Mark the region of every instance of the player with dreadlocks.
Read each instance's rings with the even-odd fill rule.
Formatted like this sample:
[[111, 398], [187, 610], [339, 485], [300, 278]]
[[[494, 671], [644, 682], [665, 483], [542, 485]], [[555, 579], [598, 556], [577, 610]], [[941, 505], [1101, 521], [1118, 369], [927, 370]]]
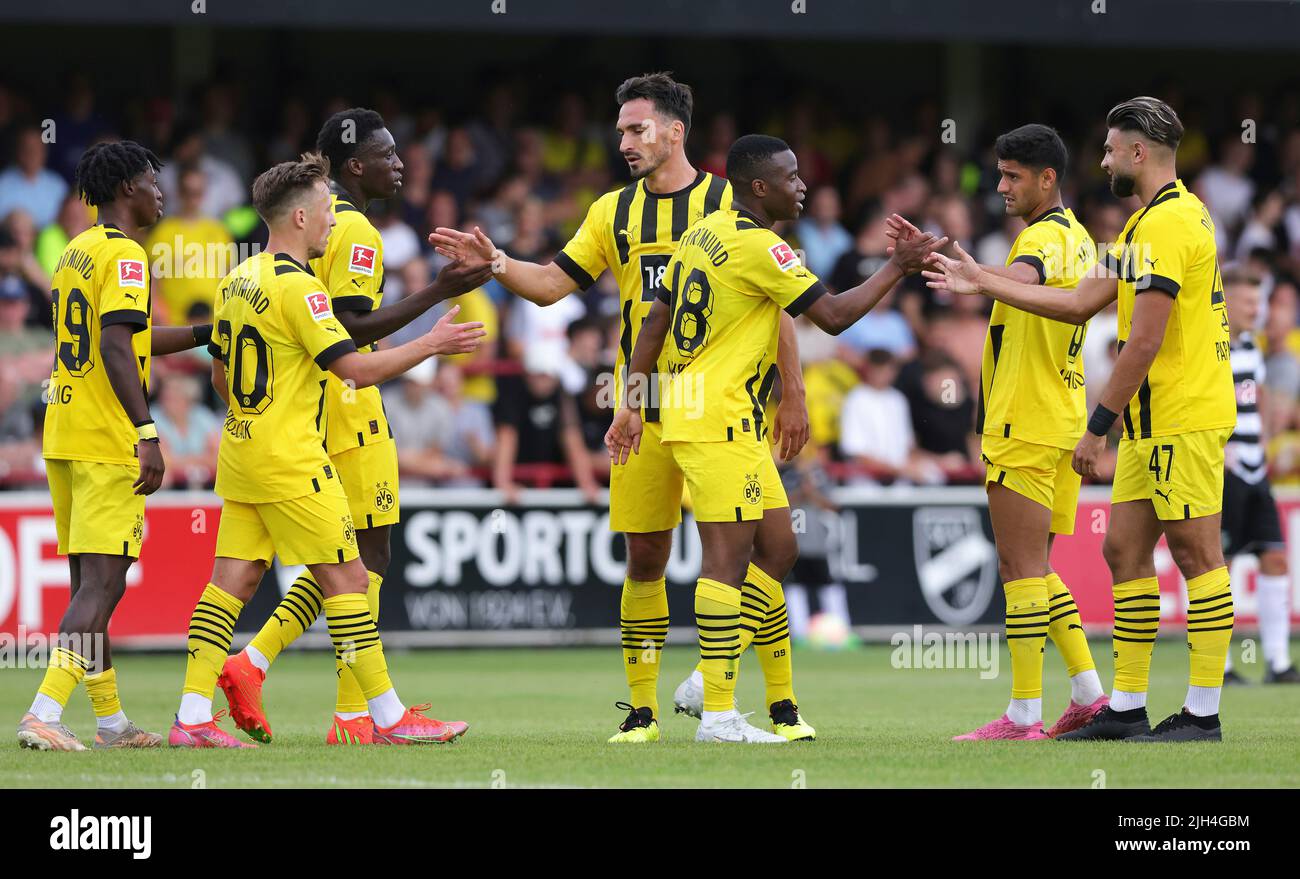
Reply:
[[64, 250], [53, 272], [52, 291], [56, 352], [46, 397], [43, 449], [56, 524], [58, 551], [69, 558], [71, 599], [51, 648], [47, 670], [34, 702], [17, 729], [20, 745], [38, 750], [85, 750], [77, 738], [61, 721], [62, 711], [76, 686], [84, 681], [97, 721], [96, 748], [159, 747], [161, 736], [138, 729], [122, 712], [106, 629], [125, 588], [126, 572], [139, 555], [143, 536], [145, 496], [159, 488], [165, 471], [157, 432], [147, 403], [151, 357], [208, 344], [212, 326], [152, 327], [148, 263], [139, 239], [161, 217], [163, 202], [155, 175], [161, 166], [158, 157], [137, 143], [127, 141], [92, 145], [75, 168], [79, 197], [98, 210], [98, 223], [75, 237]]

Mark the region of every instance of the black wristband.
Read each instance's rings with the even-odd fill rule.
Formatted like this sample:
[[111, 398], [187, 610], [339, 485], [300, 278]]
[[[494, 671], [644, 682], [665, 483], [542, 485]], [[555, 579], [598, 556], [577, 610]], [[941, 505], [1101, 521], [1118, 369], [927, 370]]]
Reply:
[[1108, 434], [1119, 414], [1113, 412], [1098, 403], [1091, 416], [1087, 428], [1089, 432], [1097, 436], [1104, 437]]
[[193, 328], [193, 334], [195, 341], [195, 347], [200, 347], [208, 345], [211, 341], [213, 329], [212, 324], [205, 324], [203, 325], [195, 325]]

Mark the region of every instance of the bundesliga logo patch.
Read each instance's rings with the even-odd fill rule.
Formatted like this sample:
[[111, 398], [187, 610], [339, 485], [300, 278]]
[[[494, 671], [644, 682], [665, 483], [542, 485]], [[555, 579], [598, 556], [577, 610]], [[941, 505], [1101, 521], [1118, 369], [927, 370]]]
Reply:
[[145, 288], [144, 262], [137, 260], [124, 260], [118, 260], [119, 280], [119, 286]]
[[326, 293], [318, 291], [307, 294], [306, 300], [311, 310], [312, 315], [315, 320], [319, 321], [331, 316], [331, 311], [329, 299]]
[[376, 253], [375, 248], [357, 244], [353, 244], [349, 266], [350, 272], [373, 276]]
[[785, 242], [781, 242], [769, 248], [769, 252], [780, 269], [785, 271], [799, 263], [797, 256], [791, 247]]

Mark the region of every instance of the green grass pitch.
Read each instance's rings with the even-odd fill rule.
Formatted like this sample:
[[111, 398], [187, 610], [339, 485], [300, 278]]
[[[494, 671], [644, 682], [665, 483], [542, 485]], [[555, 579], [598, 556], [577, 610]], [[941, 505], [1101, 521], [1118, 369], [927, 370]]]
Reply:
[[[251, 787], [861, 787], [1227, 787], [1300, 786], [1300, 686], [1229, 688], [1223, 702], [1225, 742], [1220, 745], [1148, 746], [1119, 743], [952, 743], [949, 738], [995, 717], [1006, 706], [1009, 666], [1004, 654], [999, 679], [981, 680], [977, 671], [893, 669], [887, 644], [839, 653], [796, 651], [795, 680], [802, 711], [818, 730], [818, 742], [771, 746], [696, 744], [695, 721], [671, 713], [671, 691], [693, 666], [694, 652], [684, 647], [665, 651], [660, 685], [662, 742], [644, 746], [610, 746], [604, 742], [624, 716], [612, 704], [626, 695], [617, 653], [610, 648], [392, 651], [388, 659], [398, 691], [409, 704], [432, 699], [434, 716], [468, 720], [472, 730], [454, 745], [407, 748], [331, 748], [322, 744], [333, 706], [334, 673], [328, 653], [286, 653], [267, 678], [266, 701], [276, 741], [257, 750], [48, 753], [21, 750], [8, 730], [0, 747], [0, 787], [246, 788]], [[117, 660], [125, 709], [139, 725], [165, 734], [180, 694], [183, 655], [123, 655]], [[1187, 650], [1178, 640], [1162, 640], [1155, 649], [1150, 712], [1154, 722], [1180, 707], [1186, 686]], [[4, 670], [0, 690], [0, 718], [15, 727], [40, 682], [39, 670]], [[1058, 656], [1049, 645], [1046, 656], [1045, 718], [1050, 725], [1064, 708], [1069, 689]], [[761, 709], [761, 675], [750, 654], [743, 659], [739, 694], [742, 710]], [[86, 697], [79, 690], [64, 718], [84, 742], [93, 739], [93, 720]], [[1109, 640], [1092, 643], [1103, 683], [1110, 683]], [[1213, 760], [1192, 759], [1188, 747], [1213, 751]], [[1260, 665], [1244, 667], [1245, 676], [1258, 680]]]

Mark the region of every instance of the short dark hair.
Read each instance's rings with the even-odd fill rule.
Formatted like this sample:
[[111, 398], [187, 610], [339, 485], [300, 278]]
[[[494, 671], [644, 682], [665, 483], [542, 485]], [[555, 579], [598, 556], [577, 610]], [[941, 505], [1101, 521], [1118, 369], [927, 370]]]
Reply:
[[341, 170], [347, 161], [354, 157], [363, 144], [377, 131], [387, 127], [383, 118], [377, 111], [364, 108], [351, 108], [337, 112], [327, 119], [318, 133], [316, 145], [317, 152], [328, 160], [330, 167], [336, 172]]
[[293, 200], [305, 190], [328, 178], [329, 161], [317, 153], [305, 153], [299, 160], [279, 163], [257, 177], [252, 186], [253, 205], [263, 220], [269, 223], [280, 215]]
[[157, 171], [161, 169], [161, 161], [153, 152], [133, 141], [125, 141], [95, 144], [85, 151], [78, 162], [74, 174], [78, 196], [88, 205], [98, 206], [114, 202], [119, 185], [130, 181], [150, 169]]
[[615, 98], [620, 107], [629, 101], [642, 98], [650, 100], [659, 114], [683, 121], [686, 134], [690, 132], [693, 108], [693, 92], [690, 86], [673, 79], [671, 72], [663, 71], [628, 78], [616, 88]]
[[1107, 115], [1107, 127], [1126, 131], [1138, 131], [1147, 139], [1176, 150], [1184, 134], [1184, 127], [1176, 113], [1166, 102], [1154, 97], [1140, 96], [1116, 105]]
[[780, 138], [761, 134], [748, 134], [737, 139], [729, 149], [726, 162], [726, 174], [733, 187], [747, 187], [752, 181], [761, 177], [772, 156], [790, 149], [787, 143]]
[[994, 149], [997, 159], [1005, 161], [1015, 161], [1038, 172], [1051, 167], [1059, 180], [1065, 175], [1068, 157], [1066, 146], [1054, 128], [1038, 123], [1030, 123], [1000, 135], [995, 142]]

